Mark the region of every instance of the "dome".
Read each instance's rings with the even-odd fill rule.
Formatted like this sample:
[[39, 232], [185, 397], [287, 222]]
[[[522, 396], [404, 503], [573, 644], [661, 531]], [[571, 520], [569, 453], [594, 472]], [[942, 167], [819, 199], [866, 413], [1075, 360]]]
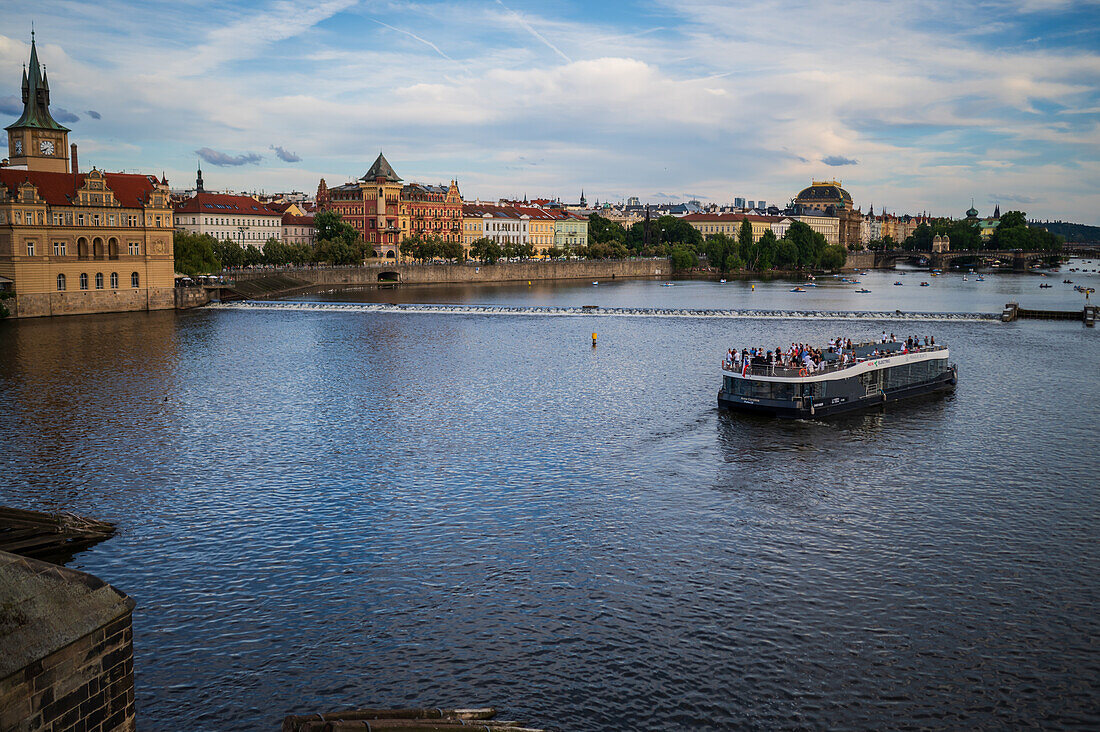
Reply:
[[836, 181], [819, 182], [815, 181], [811, 186], [802, 190], [796, 197], [796, 202], [808, 204], [818, 208], [822, 208], [827, 205], [832, 204], [839, 208], [852, 209], [853, 201], [849, 193]]
[[969, 218], [976, 218], [979, 212], [973, 207], [967, 210], [966, 215]]

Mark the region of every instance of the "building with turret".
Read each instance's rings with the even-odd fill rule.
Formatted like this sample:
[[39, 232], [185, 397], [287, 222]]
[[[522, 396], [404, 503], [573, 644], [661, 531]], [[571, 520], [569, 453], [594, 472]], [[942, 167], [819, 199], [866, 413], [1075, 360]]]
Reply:
[[50, 112], [49, 82], [40, 63], [32, 33], [30, 60], [22, 79], [22, 115], [6, 128], [10, 156], [0, 167], [0, 288], [14, 293], [14, 297], [0, 302], [16, 317], [175, 308], [172, 211], [167, 181], [163, 176], [110, 173], [93, 168], [85, 174], [79, 170], [75, 144], [69, 147], [68, 129], [56, 122]]
[[789, 216], [815, 218], [836, 218], [836, 239], [829, 243], [837, 243], [850, 248], [861, 248], [864, 243], [862, 237], [862, 214], [854, 205], [851, 195], [843, 188], [839, 180], [811, 181], [811, 186], [802, 190], [795, 198], [790, 209], [785, 214]]

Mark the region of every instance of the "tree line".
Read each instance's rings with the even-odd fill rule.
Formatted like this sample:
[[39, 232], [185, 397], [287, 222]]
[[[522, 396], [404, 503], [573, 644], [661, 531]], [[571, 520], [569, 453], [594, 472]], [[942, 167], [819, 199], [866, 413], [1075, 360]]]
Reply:
[[750, 271], [812, 269], [840, 269], [846, 261], [846, 251], [840, 245], [829, 245], [824, 236], [802, 222], [793, 222], [781, 239], [770, 229], [754, 240], [751, 222], [743, 219], [737, 237], [716, 233], [705, 237], [685, 220], [671, 216], [662, 216], [649, 222], [648, 237], [645, 222], [637, 222], [628, 228], [594, 213], [589, 218], [589, 243], [584, 255], [591, 257], [669, 256], [675, 269], [684, 270], [698, 266], [700, 257], [705, 257], [710, 268], [723, 272], [742, 270]]
[[207, 234], [200, 235], [178, 230], [174, 233], [174, 246], [175, 266], [177, 271], [191, 276], [217, 272], [223, 269], [265, 265], [303, 265], [312, 263], [342, 265], [361, 263], [373, 250], [363, 242], [359, 233], [335, 212], [321, 212], [314, 219], [315, 236], [313, 245], [281, 242], [270, 237], [261, 248], [250, 243], [244, 246], [231, 240], [219, 241]]
[[1052, 233], [1042, 226], [1032, 226], [1028, 224], [1025, 213], [1021, 211], [1009, 211], [1001, 216], [998, 226], [988, 240], [983, 240], [976, 223], [966, 220], [938, 219], [929, 224], [923, 222], [899, 246], [889, 235], [868, 245], [873, 249], [893, 249], [900, 248], [907, 251], [931, 251], [934, 236], [948, 236], [951, 251], [1000, 250], [1048, 251], [1054, 253], [1060, 251], [1064, 240], [1062, 236]]

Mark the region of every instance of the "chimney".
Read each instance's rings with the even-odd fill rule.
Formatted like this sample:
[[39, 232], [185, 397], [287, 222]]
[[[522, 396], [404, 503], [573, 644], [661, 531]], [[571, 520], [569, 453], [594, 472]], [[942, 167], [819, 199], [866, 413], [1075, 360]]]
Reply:
[[77, 143], [71, 143], [70, 147], [71, 149], [71, 170], [70, 172], [74, 174], [79, 173], [77, 147]]

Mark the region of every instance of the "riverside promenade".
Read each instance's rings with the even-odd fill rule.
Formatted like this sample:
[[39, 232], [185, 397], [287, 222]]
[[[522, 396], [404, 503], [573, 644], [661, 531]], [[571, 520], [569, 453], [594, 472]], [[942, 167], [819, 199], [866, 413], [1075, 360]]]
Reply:
[[452, 264], [370, 263], [363, 265], [341, 266], [258, 268], [225, 273], [225, 277], [231, 284], [218, 288], [222, 299], [272, 297], [307, 291], [311, 289], [416, 284], [453, 284], [567, 280], [573, 279], [597, 281], [671, 276], [671, 264], [667, 258], [619, 260], [528, 261], [491, 264], [474, 263]]

